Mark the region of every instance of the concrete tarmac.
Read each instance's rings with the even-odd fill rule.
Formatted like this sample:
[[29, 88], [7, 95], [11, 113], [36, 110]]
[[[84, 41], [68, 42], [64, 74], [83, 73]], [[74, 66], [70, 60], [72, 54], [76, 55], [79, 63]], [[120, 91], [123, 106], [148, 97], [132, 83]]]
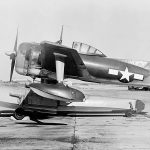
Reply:
[[36, 149], [65, 150], [126, 150], [141, 150], [150, 149], [150, 141], [149, 143], [150, 135], [150, 119], [144, 116], [139, 116], [129, 118], [121, 117], [82, 117], [84, 118], [78, 117], [56, 117], [49, 120], [45, 120], [46, 123], [43, 125], [39, 125], [29, 120], [23, 121], [13, 121], [8, 118], [0, 118], [0, 149], [21, 150], [19, 149], [26, 150], [33, 149], [38, 150]]
[[109, 97], [129, 98], [143, 100], [146, 106], [145, 110], [148, 114], [141, 115], [137, 115], [133, 117], [128, 118], [119, 116], [115, 116], [107, 117], [109, 116], [95, 117], [56, 117], [46, 120], [44, 120], [45, 124], [39, 125], [34, 122], [30, 120], [14, 121], [9, 118], [1, 117], [0, 120], [0, 150], [9, 149], [13, 150], [17, 149], [28, 150], [33, 149], [38, 150], [42, 149], [51, 150], [150, 150], [150, 141], [149, 143], [150, 136], [150, 99], [150, 92], [140, 91], [128, 91], [126, 87], [115, 86], [109, 85], [77, 83], [72, 86], [77, 87], [89, 96], [94, 95], [104, 97], [108, 96]]

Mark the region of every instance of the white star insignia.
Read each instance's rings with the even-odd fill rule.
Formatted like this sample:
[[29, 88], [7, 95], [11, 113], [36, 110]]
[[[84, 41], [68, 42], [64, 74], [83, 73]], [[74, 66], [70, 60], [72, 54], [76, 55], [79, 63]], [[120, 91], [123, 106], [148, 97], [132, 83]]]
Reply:
[[129, 83], [129, 77], [134, 74], [129, 72], [127, 66], [125, 70], [126, 71], [120, 71], [120, 72], [122, 75], [123, 76], [119, 79], [121, 80], [126, 79]]
[[120, 79], [121, 80], [126, 79], [129, 83], [129, 77], [132, 75], [134, 75], [133, 79], [134, 77], [134, 79], [143, 81], [144, 79], [144, 75], [135, 73], [132, 73], [128, 71], [128, 67], [126, 67], [125, 71], [122, 71], [114, 69], [109, 69], [108, 74], [115, 75], [117, 76], [119, 72], [123, 75], [122, 76]]

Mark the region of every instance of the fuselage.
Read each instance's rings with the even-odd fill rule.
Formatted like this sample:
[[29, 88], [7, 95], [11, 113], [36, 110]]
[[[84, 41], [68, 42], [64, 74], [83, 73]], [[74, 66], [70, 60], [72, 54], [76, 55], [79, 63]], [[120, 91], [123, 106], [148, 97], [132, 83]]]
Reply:
[[96, 56], [92, 56], [88, 55], [80, 54], [81, 57], [90, 74], [91, 75], [96, 78], [100, 78], [112, 80], [119, 80], [121, 76], [121, 74], [117, 76], [118, 75], [109, 74], [109, 69], [112, 69], [120, 71], [125, 71], [126, 68], [128, 68], [128, 71], [135, 74], [141, 74], [146, 77], [149, 73], [149, 71], [145, 69], [128, 63], [117, 60], [117, 59], [105, 57]]
[[[103, 57], [99, 55], [94, 55], [84, 54], [78, 53], [81, 58], [89, 74], [89, 77], [85, 76], [77, 76], [76, 73], [76, 69], [72, 67], [72, 71], [69, 71], [73, 73], [68, 73], [67, 66], [66, 66], [64, 74], [65, 74], [65, 77], [70, 78], [75, 78], [87, 81], [97, 82], [101, 82], [101, 79], [111, 80], [116, 81], [120, 81], [124, 83], [132, 82], [133, 80], [137, 80], [142, 81], [147, 77], [149, 76], [149, 72], [148, 70], [138, 66], [116, 59], [105, 57]], [[52, 61], [52, 56], [51, 56], [46, 52], [46, 56], [44, 56], [44, 67], [41, 63], [41, 54], [43, 51], [40, 43], [21, 43], [19, 47], [17, 52], [16, 63], [15, 68], [16, 66], [16, 72], [22, 75], [25, 75], [35, 77], [40, 77], [40, 73], [41, 69], [45, 69], [50, 71], [54, 73], [55, 75], [56, 71], [55, 66], [55, 61], [53, 64]], [[51, 50], [49, 49], [44, 49], [44, 51], [49, 51]]]

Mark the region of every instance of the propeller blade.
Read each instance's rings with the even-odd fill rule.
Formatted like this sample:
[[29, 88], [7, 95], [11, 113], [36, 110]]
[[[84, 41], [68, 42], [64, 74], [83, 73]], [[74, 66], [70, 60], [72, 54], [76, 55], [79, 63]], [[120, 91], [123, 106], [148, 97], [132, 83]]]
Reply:
[[10, 57], [11, 53], [5, 52], [5, 55]]
[[12, 81], [12, 77], [14, 69], [15, 63], [15, 59], [16, 58], [12, 59], [11, 66], [10, 79], [10, 83]]
[[12, 81], [12, 77], [15, 65], [15, 62], [17, 53], [17, 49], [18, 35], [18, 29], [17, 27], [17, 32], [16, 36], [15, 43], [13, 51], [15, 51], [13, 53], [9, 54], [6, 53], [6, 55], [10, 56], [11, 61], [12, 59], [11, 65], [10, 78], [10, 83]]
[[16, 40], [15, 41], [14, 50], [17, 54], [17, 48], [18, 36], [18, 27], [17, 29]]

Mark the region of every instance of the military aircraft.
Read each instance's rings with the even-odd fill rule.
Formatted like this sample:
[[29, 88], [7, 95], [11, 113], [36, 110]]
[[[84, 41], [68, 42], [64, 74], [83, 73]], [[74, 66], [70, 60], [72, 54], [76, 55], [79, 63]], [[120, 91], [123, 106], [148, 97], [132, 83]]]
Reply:
[[[28, 76], [32, 77], [33, 79], [37, 78], [41, 78], [41, 83], [33, 83], [29, 85], [30, 91], [24, 98], [21, 98], [19, 106], [15, 109], [15, 118], [19, 119], [25, 116], [29, 116], [32, 120], [36, 121], [40, 118], [45, 118], [51, 115], [64, 115], [80, 113], [90, 112], [90, 108], [83, 110], [83, 107], [79, 107], [76, 109], [72, 106], [72, 102], [85, 102], [85, 95], [80, 91], [71, 87], [64, 85], [63, 80], [67, 78], [71, 78], [85, 81], [89, 82], [102, 83], [130, 85], [146, 86], [150, 86], [150, 77], [149, 70], [117, 59], [109, 58], [99, 50], [89, 45], [79, 42], [73, 42], [72, 47], [69, 47], [62, 45], [62, 38], [63, 26], [59, 42], [54, 42], [44, 41], [40, 43], [33, 43], [25, 42], [21, 43], [17, 50], [18, 30], [17, 33], [14, 48], [14, 53], [9, 54], [11, 61], [10, 83], [12, 81], [12, 77], [13, 73], [15, 67], [16, 72], [21, 75]], [[98, 110], [94, 108], [96, 112], [102, 112], [102, 110]], [[111, 109], [108, 110], [112, 111]]]

